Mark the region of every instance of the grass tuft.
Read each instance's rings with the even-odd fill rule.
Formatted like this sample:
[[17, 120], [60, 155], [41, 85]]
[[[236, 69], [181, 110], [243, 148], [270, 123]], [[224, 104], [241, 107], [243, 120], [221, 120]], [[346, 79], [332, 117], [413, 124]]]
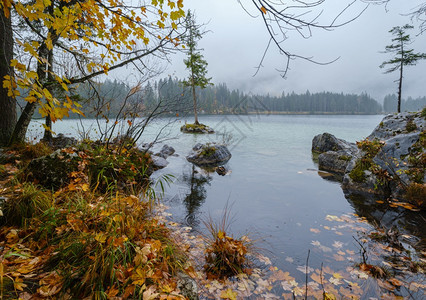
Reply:
[[247, 256], [253, 249], [253, 244], [246, 235], [239, 238], [235, 238], [226, 234], [229, 227], [229, 211], [226, 207], [221, 221], [217, 224], [210, 216], [204, 223], [207, 229], [208, 233], [205, 237], [207, 245], [205, 252], [206, 263], [204, 267], [209, 279], [217, 278], [221, 279], [231, 277], [243, 273], [250, 263]]

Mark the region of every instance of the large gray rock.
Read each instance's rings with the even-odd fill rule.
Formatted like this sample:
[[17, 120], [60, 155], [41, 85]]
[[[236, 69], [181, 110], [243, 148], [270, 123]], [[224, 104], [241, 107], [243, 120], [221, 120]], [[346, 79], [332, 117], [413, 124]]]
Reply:
[[329, 133], [324, 133], [319, 135], [315, 136], [312, 142], [312, 151], [321, 153], [318, 158], [319, 169], [343, 175], [350, 161], [353, 157], [359, 153], [359, 149], [357, 147], [354, 143], [350, 143], [344, 140], [336, 138], [335, 136]]
[[358, 150], [355, 144], [345, 141], [346, 140], [336, 138], [335, 136], [329, 133], [323, 133], [315, 136], [312, 142], [312, 151], [321, 153], [329, 151], [336, 151], [334, 152], [342, 151], [347, 154], [351, 155], [357, 152]]
[[345, 152], [341, 151], [337, 152], [333, 151], [327, 151], [329, 152], [321, 153], [318, 157], [318, 159], [319, 169], [343, 175], [352, 157]]
[[[420, 132], [425, 129], [425, 119], [421, 118], [420, 113], [412, 113], [405, 112], [398, 114], [392, 114], [385, 116], [381, 122], [373, 131], [367, 138], [371, 140], [376, 139], [382, 140], [386, 140], [393, 137], [397, 135], [417, 131], [415, 132]], [[411, 131], [409, 125], [407, 131], [407, 124], [411, 121], [418, 128]]]
[[186, 158], [190, 162], [196, 165], [201, 166], [215, 166], [223, 164], [227, 162], [232, 156], [230, 152], [226, 146], [214, 143], [201, 144], [199, 143], [194, 146], [192, 150]]
[[[376, 145], [382, 145], [379, 151], [367, 153], [354, 148], [354, 144], [338, 139], [327, 133], [317, 136], [313, 139], [312, 150], [323, 153], [318, 156], [319, 169], [343, 174], [342, 186], [346, 193], [372, 194], [389, 196], [399, 198], [404, 198], [408, 187], [414, 182], [423, 179], [421, 184], [425, 185], [426, 178], [424, 161], [425, 149], [425, 120], [420, 113], [400, 113], [386, 116], [368, 137], [368, 141], [375, 141]], [[370, 167], [363, 167], [367, 165], [366, 161], [370, 161]], [[413, 175], [414, 170], [417, 174], [415, 179]]]

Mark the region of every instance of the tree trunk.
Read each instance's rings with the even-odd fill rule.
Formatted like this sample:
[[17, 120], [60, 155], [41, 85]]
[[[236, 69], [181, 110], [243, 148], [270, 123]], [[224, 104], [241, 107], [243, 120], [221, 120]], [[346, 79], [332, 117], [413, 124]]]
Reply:
[[401, 106], [402, 90], [403, 72], [403, 60], [401, 60], [400, 73], [399, 83], [398, 90], [398, 103], [397, 112], [400, 113], [401, 111]]
[[50, 129], [45, 129], [43, 138], [42, 140], [47, 143], [49, 144], [51, 143], [53, 139], [52, 132], [52, 121], [50, 116], [48, 114], [45, 119], [45, 125]]
[[194, 110], [194, 114], [195, 120], [194, 124], [199, 125], [199, 123], [197, 113], [197, 107], [195, 85], [193, 75], [193, 73], [191, 77], [192, 85], [193, 102]]
[[8, 145], [10, 141], [17, 120], [16, 111], [16, 99], [12, 97], [8, 96], [8, 90], [3, 87], [3, 78], [7, 75], [13, 76], [13, 72], [10, 66], [10, 62], [13, 57], [13, 34], [11, 22], [11, 18], [4, 15], [3, 8], [0, 12], [0, 84], [0, 146]]
[[31, 103], [27, 102], [25, 107], [17, 123], [13, 132], [11, 143], [23, 143], [25, 140], [26, 133], [30, 122], [35, 110], [36, 106], [37, 106], [37, 102], [33, 102]]

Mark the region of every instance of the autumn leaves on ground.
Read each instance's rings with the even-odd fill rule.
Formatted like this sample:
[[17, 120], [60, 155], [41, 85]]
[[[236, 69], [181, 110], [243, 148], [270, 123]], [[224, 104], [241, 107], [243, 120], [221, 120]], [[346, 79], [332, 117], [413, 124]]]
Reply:
[[116, 146], [108, 148], [86, 144], [64, 150], [63, 155], [72, 154], [72, 161], [66, 184], [53, 190], [45, 189], [34, 180], [26, 180], [32, 177], [26, 169], [29, 159], [46, 154], [52, 151], [42, 143], [9, 150], [6, 155], [10, 160], [2, 162], [2, 187], [1, 194], [7, 198], [2, 207], [0, 238], [0, 262], [1, 295], [2, 299], [38, 297], [83, 298], [88, 296], [101, 299], [117, 296], [149, 299], [155, 297], [178, 298], [174, 276], [177, 271], [187, 269], [185, 253], [175, 247], [164, 224], [159, 224], [152, 212], [154, 198], [138, 197], [134, 195], [148, 195], [148, 180], [150, 164], [149, 156], [141, 152]]
[[[76, 147], [59, 150], [55, 152], [43, 143], [24, 145], [5, 150], [0, 167], [2, 202], [0, 224], [0, 299], [75, 298], [88, 298], [105, 299], [114, 298], [173, 299], [184, 298], [178, 288], [178, 273], [196, 274], [185, 251], [189, 246], [177, 244], [168, 228], [155, 214], [156, 196], [148, 177], [153, 171], [149, 154], [130, 146], [99, 144], [84, 142]], [[206, 251], [208, 258], [207, 272], [212, 277], [221, 278], [241, 272], [246, 260], [248, 242], [232, 239], [223, 232], [224, 228], [211, 224], [213, 238]], [[45, 175], [37, 176], [36, 171], [32, 171], [30, 161], [44, 155], [56, 155], [51, 168], [58, 171], [67, 165], [66, 177], [58, 181]], [[162, 184], [169, 179], [164, 176]]]

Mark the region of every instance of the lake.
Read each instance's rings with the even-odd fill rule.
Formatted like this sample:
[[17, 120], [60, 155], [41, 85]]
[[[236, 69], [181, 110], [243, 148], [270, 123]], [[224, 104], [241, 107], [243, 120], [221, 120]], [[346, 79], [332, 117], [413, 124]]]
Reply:
[[[365, 205], [362, 199], [346, 199], [339, 183], [333, 180], [326, 174], [319, 174], [311, 152], [311, 143], [315, 135], [325, 132], [353, 142], [365, 139], [379, 123], [383, 116], [377, 115], [222, 115], [214, 116], [200, 115], [200, 122], [210, 126], [218, 132], [226, 132], [233, 135], [229, 147], [233, 156], [226, 166], [231, 172], [224, 176], [195, 167], [184, 158], [196, 143], [220, 141], [224, 138], [221, 134], [203, 135], [181, 134], [179, 128], [186, 120], [178, 120], [164, 130], [161, 139], [166, 141], [153, 147], [155, 152], [165, 143], [175, 148], [177, 156], [168, 157], [169, 164], [166, 168], [155, 172], [153, 177], [157, 178], [164, 174], [172, 174], [175, 178], [174, 184], [167, 188], [162, 201], [167, 205], [174, 221], [193, 228], [195, 232], [204, 230], [203, 222], [209, 215], [219, 221], [226, 206], [233, 216], [229, 229], [229, 234], [239, 235], [248, 233], [257, 243], [262, 252], [271, 259], [272, 265], [289, 273], [302, 285], [306, 275], [300, 270], [305, 264], [310, 249], [309, 266], [317, 270], [323, 265], [329, 267], [335, 272], [348, 273], [347, 268], [360, 260], [360, 246], [355, 239], [360, 240], [360, 234], [372, 228], [371, 223], [387, 214], [388, 210]], [[403, 221], [405, 230], [421, 243], [426, 232], [424, 218], [406, 217]], [[53, 129], [56, 133], [76, 134], [77, 127], [75, 119], [56, 123]], [[157, 133], [168, 121], [164, 119], [156, 122], [142, 137], [140, 143], [153, 141]], [[364, 295], [380, 295], [376, 285], [363, 290]], [[33, 136], [39, 131], [38, 126], [33, 124]], [[94, 120], [84, 120], [85, 128]]]

